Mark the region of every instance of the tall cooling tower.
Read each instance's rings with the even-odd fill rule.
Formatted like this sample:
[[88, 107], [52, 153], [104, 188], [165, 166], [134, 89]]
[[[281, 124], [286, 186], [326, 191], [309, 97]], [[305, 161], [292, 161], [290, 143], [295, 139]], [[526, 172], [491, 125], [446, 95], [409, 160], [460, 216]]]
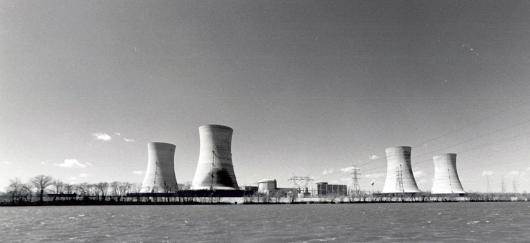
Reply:
[[175, 177], [174, 164], [175, 145], [167, 143], [152, 142], [147, 144], [148, 152], [148, 161], [146, 173], [142, 185], [141, 192], [173, 192], [178, 190], [177, 182]]
[[411, 163], [411, 147], [405, 146], [400, 146], [398, 147], [390, 147], [385, 150], [387, 159], [387, 172], [384, 187], [382, 193], [411, 193], [420, 192], [415, 180], [412, 170]]
[[434, 178], [431, 193], [436, 194], [465, 193], [461, 183], [457, 172], [456, 163], [456, 153], [450, 153], [446, 154], [437, 155], [433, 156], [434, 168]]
[[203, 189], [238, 189], [238, 185], [233, 168], [231, 150], [231, 143], [233, 130], [229, 127], [220, 125], [205, 125], [200, 127], [199, 126], [200, 142], [200, 152], [197, 167], [192, 184], [192, 189], [196, 190]]

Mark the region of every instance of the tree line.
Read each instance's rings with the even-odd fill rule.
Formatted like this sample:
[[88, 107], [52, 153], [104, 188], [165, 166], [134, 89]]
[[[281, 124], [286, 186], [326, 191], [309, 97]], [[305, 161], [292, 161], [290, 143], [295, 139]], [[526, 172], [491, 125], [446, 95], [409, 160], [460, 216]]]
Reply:
[[[132, 183], [115, 181], [111, 182], [87, 183], [86, 182], [73, 184], [64, 182], [47, 175], [38, 175], [31, 178], [27, 182], [23, 182], [18, 178], [12, 179], [7, 187], [4, 196], [4, 201], [8, 201], [12, 203], [41, 203], [59, 198], [61, 199], [68, 198], [72, 200], [94, 200], [103, 201], [110, 200], [121, 201], [127, 194], [132, 192], [136, 193], [141, 191], [141, 185]], [[45, 194], [47, 198], [45, 200]]]

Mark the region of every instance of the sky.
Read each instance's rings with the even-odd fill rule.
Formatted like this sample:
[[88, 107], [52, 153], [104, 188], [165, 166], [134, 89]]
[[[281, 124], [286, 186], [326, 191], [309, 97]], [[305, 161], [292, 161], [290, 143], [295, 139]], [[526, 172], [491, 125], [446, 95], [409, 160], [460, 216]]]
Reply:
[[280, 187], [290, 187], [291, 176], [310, 176], [315, 180], [351, 185], [350, 166], [360, 167], [362, 189], [371, 189], [369, 184], [373, 179], [375, 191], [382, 189], [386, 169], [384, 149], [391, 146], [412, 146], [412, 167], [421, 190], [430, 190], [433, 171], [432, 155], [456, 151], [458, 169], [464, 188], [469, 191], [486, 191], [488, 179], [491, 191], [500, 191], [503, 179], [507, 191], [530, 189], [530, 2], [526, 1], [280, 1], [218, 1], [117, 1], [14, 1], [0, 0], [0, 192], [16, 177], [25, 180], [42, 173], [72, 183], [110, 181], [126, 181], [141, 183], [147, 164], [147, 143], [153, 141], [176, 144], [175, 171], [179, 183], [191, 182], [199, 154], [198, 126], [206, 124], [222, 124], [234, 128], [232, 147], [234, 169], [240, 185], [252, 185], [262, 178], [276, 178]]

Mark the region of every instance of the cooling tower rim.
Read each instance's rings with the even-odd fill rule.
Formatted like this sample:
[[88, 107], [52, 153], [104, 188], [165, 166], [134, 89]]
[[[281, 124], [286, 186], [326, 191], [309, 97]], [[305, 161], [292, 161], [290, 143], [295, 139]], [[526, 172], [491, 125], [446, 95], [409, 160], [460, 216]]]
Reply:
[[199, 130], [206, 129], [217, 129], [233, 131], [234, 130], [230, 127], [224, 125], [214, 124], [205, 124], [207, 125], [203, 125], [199, 127]]
[[149, 141], [148, 146], [157, 146], [155, 147], [161, 146], [176, 147], [176, 145], [174, 144], [163, 142], [150, 142]]
[[433, 160], [434, 158], [447, 157], [454, 157], [452, 156], [456, 157], [457, 155], [457, 153], [443, 153], [441, 154], [437, 154], [433, 155]]
[[386, 151], [401, 150], [410, 150], [413, 148], [410, 146], [391, 146], [393, 147], [388, 147], [384, 150]]

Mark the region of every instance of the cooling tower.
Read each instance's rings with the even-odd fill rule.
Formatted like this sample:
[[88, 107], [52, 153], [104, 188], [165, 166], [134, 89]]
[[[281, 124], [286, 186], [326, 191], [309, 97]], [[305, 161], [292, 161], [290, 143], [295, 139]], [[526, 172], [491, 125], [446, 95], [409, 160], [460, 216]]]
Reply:
[[200, 144], [200, 150], [198, 162], [192, 184], [192, 189], [196, 190], [205, 189], [238, 189], [238, 185], [233, 168], [231, 150], [231, 143], [233, 130], [229, 127], [220, 125], [205, 125], [200, 127], [199, 126]]
[[456, 153], [449, 153], [445, 154], [437, 155], [433, 156], [434, 168], [434, 174], [433, 185], [430, 193], [437, 194], [465, 193], [457, 173], [456, 162]]
[[141, 192], [173, 192], [178, 190], [178, 188], [174, 170], [174, 163], [175, 145], [167, 143], [152, 142], [147, 144], [148, 152], [148, 161], [146, 173], [142, 185]]
[[386, 179], [382, 193], [411, 193], [420, 192], [415, 180], [412, 170], [411, 163], [411, 147], [403, 146], [397, 147], [390, 147], [385, 150], [387, 159], [387, 168]]

